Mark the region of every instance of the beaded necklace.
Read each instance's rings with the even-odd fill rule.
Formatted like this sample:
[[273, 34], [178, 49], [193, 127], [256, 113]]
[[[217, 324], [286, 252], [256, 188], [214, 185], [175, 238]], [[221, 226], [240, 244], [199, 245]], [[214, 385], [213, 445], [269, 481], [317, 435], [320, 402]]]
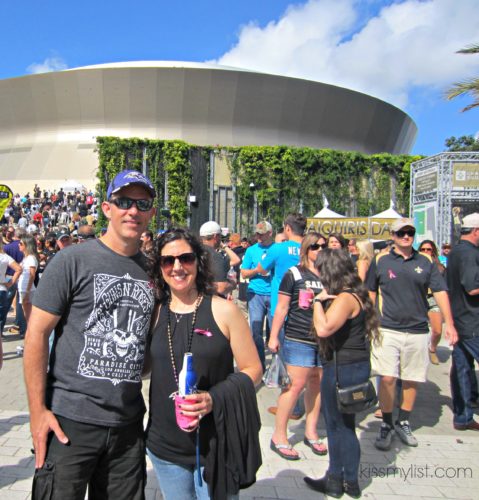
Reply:
[[[178, 373], [175, 360], [172, 342], [171, 321], [171, 313], [170, 309], [171, 301], [171, 296], [167, 304], [167, 331], [168, 343], [170, 355], [174, 377], [177, 387], [179, 383], [178, 378]], [[203, 297], [200, 293], [195, 303], [191, 327], [188, 337], [187, 349], [186, 351], [187, 353], [191, 352], [191, 348], [192, 344], [194, 329], [198, 309]], [[176, 324], [175, 326], [175, 332], [176, 330]]]

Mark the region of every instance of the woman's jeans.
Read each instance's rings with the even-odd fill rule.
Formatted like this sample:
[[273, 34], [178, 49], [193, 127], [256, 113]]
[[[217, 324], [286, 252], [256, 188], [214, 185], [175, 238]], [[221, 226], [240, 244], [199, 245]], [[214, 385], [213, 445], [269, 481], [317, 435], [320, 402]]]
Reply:
[[[321, 408], [325, 418], [327, 434], [329, 455], [329, 465], [328, 474], [352, 482], [358, 480], [358, 473], [360, 461], [360, 446], [355, 427], [355, 415], [340, 413], [337, 406], [335, 365], [331, 362], [324, 367], [321, 383]], [[369, 361], [338, 365], [338, 371], [340, 387], [345, 387], [363, 383], [369, 379], [371, 370]]]
[[0, 293], [0, 333], [4, 334], [3, 333], [4, 327], [6, 320], [8, 312], [7, 307], [7, 291], [1, 290]]
[[[188, 465], [176, 464], [160, 459], [149, 450], [147, 448], [147, 453], [152, 463], [164, 500], [200, 500], [209, 500], [208, 485], [203, 479], [202, 486], [199, 486], [196, 465]], [[239, 498], [239, 494], [226, 496], [228, 500], [235, 500]], [[203, 476], [204, 467], [201, 467], [201, 475]]]

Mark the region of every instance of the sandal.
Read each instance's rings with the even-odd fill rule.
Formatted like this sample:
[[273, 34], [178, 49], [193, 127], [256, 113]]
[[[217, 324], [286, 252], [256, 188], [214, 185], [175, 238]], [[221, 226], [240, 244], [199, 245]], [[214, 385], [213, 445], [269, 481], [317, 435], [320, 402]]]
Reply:
[[287, 444], [275, 444], [271, 439], [270, 445], [270, 449], [281, 457], [286, 460], [295, 461], [300, 459], [300, 455], [289, 455], [282, 452], [280, 451], [284, 449], [291, 450], [295, 449], [289, 443]]
[[305, 445], [311, 448], [312, 452], [317, 455], [323, 456], [327, 454], [328, 452], [326, 445], [323, 443], [321, 439], [312, 440], [305, 437], [303, 441]]

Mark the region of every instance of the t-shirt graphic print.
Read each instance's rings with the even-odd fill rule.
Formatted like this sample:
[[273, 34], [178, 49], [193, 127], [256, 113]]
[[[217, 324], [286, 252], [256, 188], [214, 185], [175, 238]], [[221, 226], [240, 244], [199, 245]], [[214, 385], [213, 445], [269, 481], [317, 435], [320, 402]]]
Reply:
[[153, 305], [153, 298], [150, 285], [147, 281], [134, 279], [128, 274], [121, 276], [116, 276], [108, 274], [94, 274], [94, 294], [93, 309], [85, 323], [84, 338], [85, 344], [79, 360], [78, 373], [85, 377], [110, 380], [114, 386], [122, 382], [139, 382], [141, 377], [147, 332], [149, 325], [149, 315]]

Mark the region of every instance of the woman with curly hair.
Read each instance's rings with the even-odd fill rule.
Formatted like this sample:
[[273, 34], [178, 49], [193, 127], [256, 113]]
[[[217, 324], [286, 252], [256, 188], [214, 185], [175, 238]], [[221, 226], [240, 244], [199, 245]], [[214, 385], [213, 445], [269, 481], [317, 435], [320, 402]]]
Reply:
[[[337, 382], [342, 388], [366, 382], [370, 376], [370, 343], [378, 340], [379, 332], [378, 328], [379, 322], [366, 288], [355, 271], [349, 255], [332, 249], [326, 249], [318, 255], [316, 265], [324, 290], [314, 298], [313, 320], [314, 330], [320, 342], [323, 364], [323, 375], [321, 383], [322, 408], [326, 423], [329, 453], [329, 466], [326, 475], [320, 479], [304, 478], [305, 482], [316, 491], [338, 498], [344, 493], [358, 499], [361, 495], [358, 479], [358, 472], [360, 460], [360, 446], [355, 427], [355, 415], [342, 413], [338, 409], [336, 390]], [[339, 381], [336, 376], [336, 363]], [[334, 352], [337, 358], [334, 363]]]
[[[257, 408], [254, 385], [260, 382], [262, 371], [261, 364], [245, 317], [236, 305], [215, 295], [208, 254], [197, 238], [186, 229], [174, 228], [161, 235], [154, 255], [151, 274], [158, 292], [159, 306], [150, 339], [151, 382], [150, 387], [150, 411], [146, 438], [147, 452], [153, 464], [165, 500], [183, 498], [237, 498], [240, 478], [229, 481], [228, 471], [224, 471], [221, 480], [221, 468], [238, 462], [218, 450], [226, 438], [223, 426], [229, 438], [232, 425], [237, 424], [234, 413], [228, 415], [228, 409], [241, 405]], [[189, 402], [176, 404], [171, 396], [179, 391], [179, 377], [185, 353], [192, 353], [194, 369], [197, 377], [197, 392], [184, 398]], [[232, 431], [238, 440], [247, 439], [247, 432], [251, 431], [250, 438], [254, 441], [257, 428]], [[248, 457], [248, 474], [260, 460], [259, 444], [258, 455]], [[189, 420], [188, 426], [179, 428], [176, 411]], [[244, 426], [253, 425], [255, 415], [245, 411]], [[231, 453], [241, 453], [233, 444], [221, 450], [231, 449]], [[233, 373], [235, 361], [238, 373]], [[254, 452], [249, 445], [248, 454]], [[201, 481], [204, 473], [206, 484]]]

